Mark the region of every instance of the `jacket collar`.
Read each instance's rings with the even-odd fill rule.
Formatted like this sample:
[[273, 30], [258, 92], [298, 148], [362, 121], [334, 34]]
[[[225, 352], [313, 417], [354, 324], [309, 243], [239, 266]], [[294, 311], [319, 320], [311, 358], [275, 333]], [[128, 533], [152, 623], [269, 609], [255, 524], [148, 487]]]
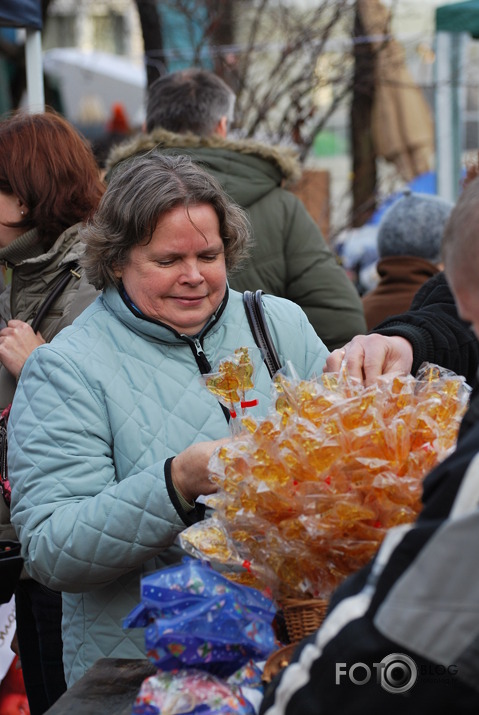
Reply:
[[195, 336], [184, 336], [166, 324], [144, 315], [132, 303], [122, 290], [115, 287], [108, 287], [103, 293], [103, 300], [107, 306], [117, 317], [121, 321], [137, 334], [146, 335], [163, 342], [175, 344], [187, 342], [196, 338], [200, 340], [208, 333], [222, 324], [229, 297], [229, 287], [227, 286], [224, 298], [218, 308], [199, 333]]
[[301, 169], [297, 154], [291, 147], [270, 146], [256, 141], [227, 138], [216, 135], [205, 137], [189, 134], [176, 134], [165, 130], [161, 128], [157, 128], [150, 133], [141, 133], [113, 148], [106, 161], [106, 171], [107, 175], [117, 164], [138, 154], [145, 153], [154, 149], [185, 149], [192, 150], [206, 148], [235, 152], [258, 157], [275, 165], [285, 181], [293, 182], [299, 180], [301, 173]]
[[83, 253], [84, 248], [78, 237], [78, 231], [82, 224], [78, 223], [64, 231], [46, 253], [38, 236], [37, 228], [32, 229], [15, 239], [11, 244], [0, 250], [0, 262], [14, 268], [21, 266], [28, 266], [33, 270], [43, 270], [44, 266], [57, 262], [59, 267], [67, 263], [76, 262]]
[[10, 267], [15, 267], [25, 260], [37, 257], [44, 253], [39, 237], [37, 229], [33, 228], [17, 237], [8, 245], [0, 249], [0, 262]]

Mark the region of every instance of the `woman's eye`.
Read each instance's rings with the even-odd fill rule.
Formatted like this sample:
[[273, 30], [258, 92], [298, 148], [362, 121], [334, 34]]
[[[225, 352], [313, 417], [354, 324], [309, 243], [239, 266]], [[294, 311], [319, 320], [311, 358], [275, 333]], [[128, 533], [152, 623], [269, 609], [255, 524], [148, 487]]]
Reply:
[[174, 259], [166, 259], [162, 260], [157, 260], [156, 263], [161, 267], [167, 267], [173, 265], [174, 261]]

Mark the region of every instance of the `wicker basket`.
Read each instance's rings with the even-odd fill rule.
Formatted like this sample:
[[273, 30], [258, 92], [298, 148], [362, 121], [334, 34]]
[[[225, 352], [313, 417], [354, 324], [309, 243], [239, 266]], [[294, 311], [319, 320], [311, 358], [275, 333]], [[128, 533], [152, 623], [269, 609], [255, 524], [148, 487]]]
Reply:
[[282, 670], [289, 664], [293, 655], [296, 645], [297, 644], [289, 644], [272, 653], [265, 663], [262, 675], [262, 681], [267, 684]]
[[326, 614], [329, 601], [326, 599], [284, 599], [281, 604], [281, 609], [284, 617], [287, 633], [291, 643], [297, 642], [316, 631], [321, 624]]

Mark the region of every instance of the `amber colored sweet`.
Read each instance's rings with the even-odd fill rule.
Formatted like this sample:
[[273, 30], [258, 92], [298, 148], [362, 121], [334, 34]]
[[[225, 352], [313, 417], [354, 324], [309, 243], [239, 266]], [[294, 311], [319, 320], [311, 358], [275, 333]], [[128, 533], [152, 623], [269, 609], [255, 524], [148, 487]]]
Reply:
[[242, 347], [237, 349], [231, 359], [226, 359], [220, 362], [217, 372], [208, 374], [205, 378], [205, 384], [208, 390], [220, 400], [231, 411], [232, 415], [236, 416], [236, 407], [246, 400], [246, 392], [254, 387], [253, 377], [254, 369], [250, 354], [248, 348]]
[[239, 391], [240, 387], [240, 381], [237, 375], [233, 374], [233, 364], [231, 363], [221, 367], [219, 374], [207, 378], [206, 383], [208, 388], [211, 393], [222, 398], [228, 404], [234, 405], [240, 401]]
[[221, 523], [211, 519], [197, 523], [183, 533], [183, 545], [186, 550], [196, 555], [200, 551], [205, 557], [213, 557], [221, 563], [226, 563], [233, 562], [238, 560], [237, 552], [229, 538], [227, 533]]
[[223, 572], [223, 575], [231, 581], [242, 585], [258, 589], [260, 590], [264, 588], [264, 583], [253, 573], [249, 571], [245, 570], [239, 571], [229, 571]]
[[[349, 377], [345, 371], [302, 382], [278, 373], [274, 381], [277, 394], [270, 414], [262, 420], [255, 420], [247, 415], [242, 418], [242, 434], [223, 446], [212, 458], [210, 466], [218, 491], [207, 503], [214, 508], [214, 530], [197, 530], [193, 539], [188, 536], [191, 526], [182, 534], [191, 552], [214, 561], [247, 564], [250, 576], [271, 590], [275, 598], [296, 597], [324, 598], [347, 576], [369, 561], [389, 528], [413, 521], [421, 506], [421, 486], [424, 475], [449, 453], [454, 445], [460, 420], [465, 410], [470, 392], [463, 379], [437, 366], [425, 364], [416, 378], [409, 375], [382, 378], [372, 387], [366, 388]], [[210, 384], [226, 398], [227, 390], [236, 379], [238, 395], [252, 380], [246, 353], [241, 352], [220, 372], [229, 382]]]

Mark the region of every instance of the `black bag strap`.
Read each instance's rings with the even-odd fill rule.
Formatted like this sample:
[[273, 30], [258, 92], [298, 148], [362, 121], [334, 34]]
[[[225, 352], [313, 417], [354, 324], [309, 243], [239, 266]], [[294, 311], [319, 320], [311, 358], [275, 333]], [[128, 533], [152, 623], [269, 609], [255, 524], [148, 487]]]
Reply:
[[31, 326], [35, 333], [39, 330], [40, 324], [51, 306], [57, 298], [63, 291], [73, 275], [78, 279], [82, 276], [78, 272], [80, 266], [76, 263], [68, 265], [61, 274], [59, 279], [42, 303], [41, 303], [33, 320]]
[[263, 290], [258, 290], [253, 293], [252, 291], [244, 291], [243, 298], [246, 313], [250, 327], [257, 345], [260, 349], [265, 363], [272, 378], [282, 366], [275, 347], [265, 319], [262, 300]]

